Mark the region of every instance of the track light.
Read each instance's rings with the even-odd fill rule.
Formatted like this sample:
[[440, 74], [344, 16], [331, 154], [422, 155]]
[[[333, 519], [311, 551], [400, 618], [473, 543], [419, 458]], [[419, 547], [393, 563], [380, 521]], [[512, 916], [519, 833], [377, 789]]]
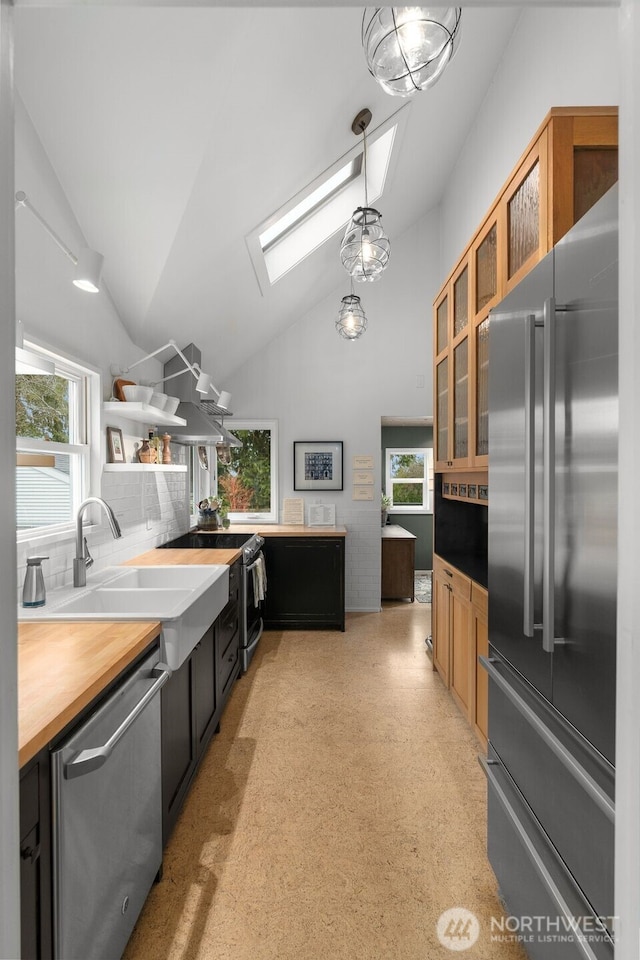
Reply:
[[26, 207], [40, 223], [61, 250], [76, 267], [75, 276], [73, 280], [74, 285], [86, 292], [99, 293], [101, 273], [104, 259], [101, 254], [89, 248], [82, 248], [78, 256], [71, 251], [32, 204], [23, 191], [18, 191], [15, 195], [16, 207]]

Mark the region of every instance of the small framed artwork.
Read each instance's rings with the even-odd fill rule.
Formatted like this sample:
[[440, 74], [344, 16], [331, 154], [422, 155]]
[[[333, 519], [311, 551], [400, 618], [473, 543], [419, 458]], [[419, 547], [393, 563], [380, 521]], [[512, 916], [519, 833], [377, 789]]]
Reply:
[[117, 428], [107, 427], [107, 441], [108, 463], [125, 463], [125, 458], [123, 438], [121, 429]]
[[294, 441], [294, 490], [343, 490], [343, 441]]

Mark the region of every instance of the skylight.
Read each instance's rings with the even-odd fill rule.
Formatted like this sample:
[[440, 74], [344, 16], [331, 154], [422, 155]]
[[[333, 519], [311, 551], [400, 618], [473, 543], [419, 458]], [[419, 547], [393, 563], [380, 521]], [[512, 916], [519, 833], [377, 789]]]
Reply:
[[359, 175], [362, 163], [362, 154], [357, 158], [349, 162], [304, 199], [298, 203], [287, 213], [278, 218], [275, 223], [258, 236], [263, 252], [267, 251], [272, 244], [276, 242], [295, 225], [302, 221], [307, 215], [340, 190], [345, 184]]
[[[246, 239], [262, 293], [325, 242], [345, 227], [355, 209], [364, 205], [364, 186], [362, 174], [362, 144], [361, 139], [352, 150], [257, 227]], [[390, 165], [392, 152], [398, 129], [406, 117], [406, 107], [404, 107], [367, 137], [367, 174], [369, 203], [373, 204], [382, 194]]]

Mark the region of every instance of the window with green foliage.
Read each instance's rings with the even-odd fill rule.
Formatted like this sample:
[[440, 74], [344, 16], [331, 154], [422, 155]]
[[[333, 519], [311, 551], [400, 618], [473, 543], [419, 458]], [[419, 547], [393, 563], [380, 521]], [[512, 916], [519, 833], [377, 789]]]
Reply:
[[243, 421], [227, 424], [233, 433], [243, 444], [242, 448], [231, 447], [231, 457], [228, 463], [217, 462], [217, 496], [222, 502], [222, 507], [232, 522], [256, 520], [276, 522], [278, 509], [277, 488], [277, 421]]
[[17, 524], [18, 534], [51, 531], [73, 522], [77, 508], [87, 494], [89, 483], [89, 463], [90, 453], [87, 411], [88, 381], [91, 376], [98, 385], [97, 375], [65, 359], [30, 345], [29, 350], [55, 362], [54, 374], [18, 373], [15, 379], [15, 406], [17, 457], [16, 476]]
[[433, 473], [433, 452], [431, 448], [386, 448], [386, 479], [385, 492], [391, 499], [390, 513], [427, 513], [432, 511], [431, 496]]

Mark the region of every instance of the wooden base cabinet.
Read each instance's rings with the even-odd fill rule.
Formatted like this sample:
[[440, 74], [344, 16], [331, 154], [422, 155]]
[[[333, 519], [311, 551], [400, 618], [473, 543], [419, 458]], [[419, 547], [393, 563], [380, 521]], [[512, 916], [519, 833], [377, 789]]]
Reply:
[[381, 552], [381, 599], [409, 599], [413, 602], [415, 598], [415, 552], [416, 536], [398, 525], [393, 524], [382, 527]]
[[239, 605], [238, 588], [240, 568], [237, 563], [230, 571], [230, 596], [226, 607], [198, 643], [190, 655], [161, 690], [163, 843], [169, 838], [198, 766], [214, 733], [218, 730], [223, 710], [235, 680], [240, 672], [239, 649]]
[[487, 684], [485, 671], [478, 665], [477, 657], [488, 653], [487, 590], [434, 554], [432, 626], [433, 664], [463, 714], [474, 728], [481, 742], [486, 746], [487, 728]]

